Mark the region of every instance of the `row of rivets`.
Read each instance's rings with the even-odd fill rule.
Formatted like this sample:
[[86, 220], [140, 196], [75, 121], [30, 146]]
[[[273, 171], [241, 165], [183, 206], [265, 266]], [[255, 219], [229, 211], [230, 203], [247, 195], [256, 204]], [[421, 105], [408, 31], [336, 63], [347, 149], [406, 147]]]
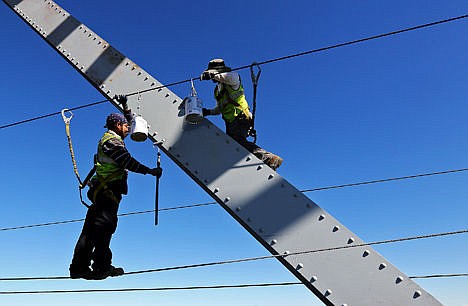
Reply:
[[[56, 5], [52, 2], [48, 2], [47, 4], [52, 8], [56, 7], [55, 8], [56, 12], [60, 7], [57, 5]], [[60, 14], [62, 14], [62, 10], [61, 9], [57, 12]], [[66, 15], [65, 11], [63, 14], [64, 18]], [[47, 1], [48, 0], [45, 0], [44, 3]]]
[[[351, 244], [355, 242], [355, 238], [351, 237], [347, 240], [347, 243], [348, 245]], [[340, 226], [337, 225], [333, 227], [332, 232], [337, 232], [340, 230]], [[362, 257], [366, 257], [370, 255], [370, 254], [369, 250], [365, 250], [362, 255]], [[323, 214], [321, 214], [318, 219], [319, 221], [323, 221], [325, 219], [325, 215]], [[385, 268], [386, 266], [386, 264], [381, 264], [379, 268], [381, 270]]]

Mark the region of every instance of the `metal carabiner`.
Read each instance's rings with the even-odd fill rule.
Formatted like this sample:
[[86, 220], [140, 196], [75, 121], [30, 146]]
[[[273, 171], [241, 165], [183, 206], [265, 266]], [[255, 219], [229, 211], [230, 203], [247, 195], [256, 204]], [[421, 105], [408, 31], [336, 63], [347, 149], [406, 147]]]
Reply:
[[[253, 84], [256, 85], [258, 84], [258, 80], [260, 76], [261, 72], [261, 68], [259, 64], [255, 62], [253, 62], [250, 66], [251, 77], [252, 81]], [[257, 74], [254, 73], [254, 67], [257, 67]]]
[[[66, 108], [67, 109], [63, 109], [61, 112], [62, 117], [65, 124], [69, 124], [72, 118], [73, 118], [73, 114], [70, 110]], [[68, 112], [70, 113], [70, 117], [66, 117], [65, 113]]]

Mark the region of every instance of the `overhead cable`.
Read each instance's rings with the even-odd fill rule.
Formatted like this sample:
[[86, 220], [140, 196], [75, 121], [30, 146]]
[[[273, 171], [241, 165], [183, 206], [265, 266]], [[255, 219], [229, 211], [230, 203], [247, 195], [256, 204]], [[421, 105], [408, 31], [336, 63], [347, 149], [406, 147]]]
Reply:
[[[27, 225], [12, 227], [0, 228], [0, 231], [6, 231], [23, 229], [41, 227], [53, 225], [56, 225], [72, 223], [81, 222], [86, 219], [82, 218], [80, 219], [75, 219], [63, 221], [59, 221], [43, 223], [39, 224]], [[163, 211], [167, 211], [183, 209], [199, 207], [211, 205], [216, 204], [216, 202], [208, 202], [204, 203], [188, 205], [172, 207], [164, 208], [158, 210], [159, 212]], [[146, 210], [144, 211], [140, 211], [125, 213], [118, 214], [118, 216], [126, 216], [142, 214], [152, 213], [156, 212], [153, 210]]]
[[[325, 51], [368, 41], [416, 30], [430, 27], [463, 19], [468, 17], [468, 14], [437, 21], [406, 28], [385, 33], [364, 38], [342, 43], [298, 53], [263, 61], [261, 62], [256, 62], [257, 65], [263, 65], [290, 59], [297, 57], [311, 54]], [[138, 95], [147, 92], [161, 89], [162, 88], [166, 88], [185, 83], [190, 82], [194, 79], [199, 79], [198, 75], [197, 77], [191, 78], [144, 90], [138, 92], [128, 93], [127, 96]], [[0, 129], [4, 129], [33, 121], [50, 117], [60, 114], [61, 112], [59, 111], [16, 122], [0, 126]], [[103, 100], [68, 109], [71, 111], [100, 104], [109, 101], [109, 99]], [[235, 71], [249, 68], [253, 65], [251, 64], [231, 69]]]
[[[358, 186], [372, 184], [388, 182], [409, 179], [413, 179], [423, 177], [454, 173], [467, 171], [468, 168], [460, 168], [462, 169], [457, 169], [441, 171], [438, 172], [424, 173], [413, 175], [399, 177], [395, 177], [375, 180], [365, 181], [353, 183], [339, 185], [335, 185], [310, 189], [299, 190], [304, 193], [320, 191], [334, 189]], [[41, 227], [53, 225], [66, 224], [70, 223], [81, 222], [85, 219], [73, 219], [75, 220], [60, 221], [44, 223], [40, 224], [28, 225], [12, 227], [0, 228], [0, 232], [3, 231], [17, 230], [21, 229]], [[157, 211], [166, 211], [183, 209], [190, 208], [200, 207], [217, 204], [216, 202], [209, 202], [205, 203], [195, 204], [189, 205], [172, 207], [160, 209]], [[156, 211], [154, 210], [146, 210], [144, 211], [139, 211], [119, 214], [118, 216], [126, 216], [142, 214], [153, 213]]]
[[244, 262], [261, 260], [281, 257], [282, 258], [292, 256], [324, 252], [334, 251], [353, 248], [369, 246], [386, 244], [407, 241], [425, 239], [432, 238], [455, 235], [468, 233], [468, 228], [463, 230], [455, 231], [450, 232], [438, 233], [433, 234], [399, 238], [395, 239], [376, 241], [374, 242], [349, 245], [311, 250], [300, 251], [296, 252], [292, 252], [288, 254], [268, 255], [264, 256], [240, 259], [231, 260], [214, 262], [197, 264], [174, 267], [161, 268], [157, 269], [135, 271], [124, 273], [127, 275], [137, 274], [175, 270], [210, 266], [227, 264]]
[[[310, 254], [314, 253], [336, 251], [346, 249], [393, 243], [407, 241], [432, 238], [455, 235], [464, 234], [468, 233], [468, 229], [463, 230], [416, 236], [399, 238], [395, 239], [377, 241], [368, 243], [364, 243], [319, 249], [294, 252], [287, 254], [268, 255], [264, 256], [246, 258], [213, 262], [202, 263], [178, 266], [142, 270], [126, 272], [123, 274], [128, 275], [143, 274], [167, 271], [188, 269], [211, 266], [256, 261], [275, 258], [283, 258], [292, 256]], [[0, 278], [0, 281], [25, 281], [48, 280], [58, 280], [67, 279], [70, 277], [64, 276], [47, 276], [42, 277], [22, 277]]]
[[[153, 291], [174, 291], [197, 290], [220, 289], [234, 289], [258, 287], [288, 286], [299, 285], [304, 285], [300, 282], [284, 282], [280, 283], [266, 283], [248, 284], [226, 285], [200, 286], [178, 287], [168, 287], [146, 288], [130, 288], [108, 289], [92, 289], [70, 290], [47, 290], [25, 291], [0, 291], [0, 295], [9, 295], [32, 294], [58, 294], [81, 293], [89, 293], [130, 292]], [[462, 274], [444, 274], [434, 275], [416, 276], [408, 277], [412, 279], [427, 278], [440, 278], [468, 276], [467, 272]]]
[[[275, 62], [311, 54], [351, 45], [360, 43], [381, 38], [391, 36], [402, 33], [429, 27], [455, 21], [458, 20], [463, 19], [468, 17], [468, 14], [463, 15], [447, 19], [437, 21], [416, 26], [393, 31], [360, 39], [338, 44], [307, 51], [286, 56], [255, 63], [258, 65], [263, 65]], [[252, 66], [250, 65], [245, 65], [232, 70], [239, 70], [249, 68]]]
[[468, 273], [460, 273], [458, 274], [439, 274], [431, 275], [413, 276], [412, 276], [408, 278], [415, 279], [420, 279], [439, 278], [443, 278], [462, 277], [468, 277]]
[[0, 291], [0, 295], [28, 294], [57, 294], [80, 293], [91, 293], [114, 292], [124, 292], [147, 291], [171, 291], [194, 290], [221, 289], [243, 288], [260, 287], [285, 286], [298, 285], [303, 283], [297, 282], [284, 282], [282, 283], [273, 283], [251, 284], [225, 285], [201, 286], [177, 287], [170, 287], [148, 288], [133, 288], [111, 289], [93, 289], [71, 290], [55, 290], [21, 291]]
[[[59, 115], [61, 115], [61, 111], [57, 111], [59, 112], [55, 112], [35, 117], [28, 119], [23, 120], [1, 126], [0, 125], [0, 129], [2, 129], [15, 126], [34, 121], [54, 116]], [[104, 100], [103, 100], [79, 106], [73, 108], [69, 108], [68, 110], [72, 111], [97, 105], [109, 101], [108, 99]]]
[[459, 169], [449, 170], [429, 173], [425, 173], [413, 175], [398, 177], [389, 178], [367, 181], [338, 185], [329, 186], [310, 189], [301, 190], [302, 193], [310, 192], [341, 188], [372, 184], [379, 183], [394, 181], [401, 180], [411, 179], [430, 176], [453, 173], [459, 172], [463, 172], [468, 170], [468, 168], [463, 168]]

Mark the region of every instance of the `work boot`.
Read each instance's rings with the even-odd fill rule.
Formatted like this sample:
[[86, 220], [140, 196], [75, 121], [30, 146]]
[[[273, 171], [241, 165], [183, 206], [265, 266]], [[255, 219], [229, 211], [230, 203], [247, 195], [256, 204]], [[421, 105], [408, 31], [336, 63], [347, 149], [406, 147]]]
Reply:
[[124, 273], [124, 269], [120, 267], [115, 267], [111, 265], [110, 265], [108, 269], [103, 269], [105, 270], [99, 269], [94, 269], [92, 272], [92, 279], [95, 280], [101, 280], [105, 279], [110, 276], [110, 277], [114, 277], [123, 275]]
[[264, 161], [269, 167], [276, 171], [281, 165], [283, 161], [283, 159], [277, 155], [276, 155], [272, 153], [269, 153], [264, 156], [266, 157]]
[[78, 270], [72, 269], [71, 266], [69, 270], [70, 272], [70, 278], [73, 279], [85, 279], [89, 280], [93, 278], [92, 272], [91, 269], [87, 268], [86, 269]]

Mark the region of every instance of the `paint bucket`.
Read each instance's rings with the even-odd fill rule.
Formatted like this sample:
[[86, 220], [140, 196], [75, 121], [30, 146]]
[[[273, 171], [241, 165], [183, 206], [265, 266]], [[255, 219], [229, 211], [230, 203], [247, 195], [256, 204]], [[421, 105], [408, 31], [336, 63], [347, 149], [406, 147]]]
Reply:
[[140, 115], [133, 118], [131, 132], [131, 139], [137, 142], [142, 142], [146, 140], [148, 136], [148, 126], [147, 121]]
[[202, 101], [201, 99], [196, 96], [191, 96], [187, 97], [184, 99], [185, 103], [185, 119], [188, 123], [193, 124], [197, 124], [203, 120]]

